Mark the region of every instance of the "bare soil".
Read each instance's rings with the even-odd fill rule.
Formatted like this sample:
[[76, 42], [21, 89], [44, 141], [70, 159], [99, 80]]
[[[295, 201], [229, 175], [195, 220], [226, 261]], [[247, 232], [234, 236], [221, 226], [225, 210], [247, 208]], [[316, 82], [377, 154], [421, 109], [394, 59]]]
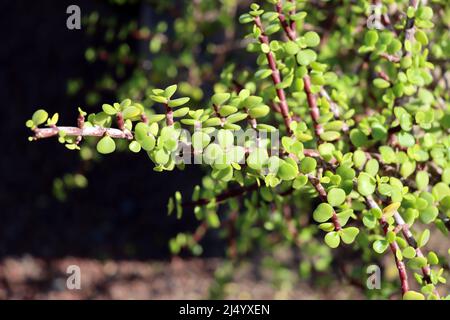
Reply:
[[[48, 261], [30, 256], [16, 258], [7, 257], [0, 261], [0, 299], [183, 299], [210, 299], [210, 289], [214, 283], [214, 273], [224, 260], [216, 258], [204, 259], [175, 260], [163, 262], [159, 261], [101, 261], [92, 259], [66, 258]], [[294, 283], [286, 283], [280, 286], [274, 286], [270, 278], [266, 276], [256, 277], [251, 266], [243, 264], [237, 271], [232, 280], [224, 286], [225, 298], [230, 299], [359, 299], [363, 296], [358, 289], [346, 284], [338, 284], [320, 288], [314, 288], [309, 284], [304, 282]], [[68, 265], [76, 265], [80, 267], [81, 273], [81, 290], [68, 290], [66, 284], [68, 274], [66, 273]]]

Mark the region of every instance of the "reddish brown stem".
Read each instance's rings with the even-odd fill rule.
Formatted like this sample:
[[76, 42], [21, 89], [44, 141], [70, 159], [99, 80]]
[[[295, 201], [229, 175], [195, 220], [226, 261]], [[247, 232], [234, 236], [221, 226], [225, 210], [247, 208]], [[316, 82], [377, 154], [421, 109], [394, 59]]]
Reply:
[[380, 58], [381, 57], [391, 62], [397, 63], [400, 62], [400, 57], [393, 55], [388, 54], [383, 52], [383, 53], [380, 54]]
[[150, 123], [149, 122], [149, 120], [146, 114], [144, 113], [142, 113], [141, 116], [141, 121], [146, 124]]
[[116, 116], [117, 124], [118, 124], [118, 128], [123, 131], [125, 128], [125, 124], [123, 116], [121, 112], [118, 112]]
[[[327, 193], [325, 189], [322, 184], [321, 184], [319, 179], [309, 174], [308, 177], [309, 180], [312, 185], [318, 193], [320, 198], [322, 202], [326, 203], [328, 202], [327, 197]], [[335, 211], [333, 209], [331, 220], [333, 224], [336, 231], [338, 231], [342, 229], [339, 220]]]
[[[414, 237], [408, 226], [403, 219], [400, 214], [396, 211], [394, 214], [394, 218], [398, 226], [402, 227], [401, 228], [402, 233], [408, 244], [414, 248], [415, 248], [417, 256], [420, 257], [424, 257], [424, 255], [420, 248], [418, 247], [417, 242]], [[431, 269], [429, 265], [425, 265], [422, 269], [421, 268], [425, 283], [431, 283]], [[435, 291], [435, 294], [439, 295], [437, 291]]]
[[[85, 117], [83, 113], [81, 112], [80, 112], [77, 119], [77, 124], [78, 128], [82, 129], [84, 126], [85, 121]], [[79, 144], [81, 142], [82, 138], [82, 136], [77, 136], [76, 143], [77, 144]], [[51, 127], [54, 128], [57, 126], [55, 125]]]
[[[402, 295], [409, 291], [408, 277], [406, 272], [406, 268], [404, 262], [398, 258], [397, 253], [400, 249], [396, 241], [393, 241], [389, 246], [392, 253], [394, 257], [398, 271], [401, 284]], [[369, 196], [365, 197], [367, 205], [371, 208], [375, 208], [380, 210], [378, 204], [374, 201], [372, 197]], [[384, 234], [387, 235], [389, 225], [383, 216], [379, 221], [382, 228]]]
[[[406, 271], [406, 268], [404, 262], [400, 260], [397, 256], [397, 252], [401, 250], [400, 249], [396, 241], [394, 241], [389, 245], [390, 249], [393, 254], [395, 258], [396, 265], [398, 270], [401, 283], [402, 295], [409, 291], [408, 278]], [[384, 234], [387, 235], [388, 231], [388, 224], [384, 218], [381, 218], [380, 221]]]
[[225, 118], [221, 116], [219, 111], [220, 111], [219, 107], [217, 105], [213, 104], [213, 109], [215, 114], [221, 121], [221, 126], [223, 126], [225, 124], [226, 120]]
[[193, 235], [193, 241], [196, 243], [200, 242], [201, 240], [204, 236], [205, 235], [208, 228], [208, 226], [207, 221], [203, 221], [196, 229]]
[[219, 203], [231, 198], [243, 195], [244, 194], [255, 190], [260, 186], [256, 183], [254, 183], [254, 184], [244, 187], [228, 190], [218, 195], [211, 199], [207, 198], [198, 199], [197, 201], [183, 202], [182, 206], [186, 207], [199, 206], [208, 204], [209, 203], [214, 199], [216, 203]]
[[304, 90], [307, 96], [308, 106], [309, 104], [310, 113], [313, 123], [315, 133], [318, 139], [320, 139], [320, 136], [323, 132], [324, 131], [322, 126], [319, 122], [320, 118], [320, 113], [319, 109], [317, 105], [317, 101], [315, 96], [311, 91], [311, 85], [309, 76], [305, 75], [303, 79], [304, 83]]
[[280, 1], [275, 4], [275, 7], [278, 14], [278, 17], [282, 26], [286, 33], [289, 38], [289, 39], [293, 40], [296, 39], [297, 35], [296, 36], [295, 28], [292, 28], [292, 22], [290, 25], [286, 19], [285, 15], [283, 14], [282, 9], [281, 3]]
[[[296, 33], [296, 24], [295, 20], [290, 20], [290, 27], [293, 32]], [[296, 11], [295, 8], [291, 10], [289, 14], [292, 15], [294, 15]], [[291, 2], [295, 4], [295, 0], [288, 0]]]
[[166, 109], [166, 122], [167, 126], [169, 126], [173, 125], [174, 122], [173, 117], [173, 111], [171, 107], [166, 103], [165, 105]]
[[[292, 132], [290, 128], [290, 123], [291, 125], [292, 120], [290, 115], [285, 93], [283, 89], [277, 87], [281, 82], [281, 75], [276, 65], [276, 61], [271, 51], [266, 53], [266, 57], [270, 68], [272, 72], [271, 76], [276, 90], [277, 95], [280, 101], [280, 110], [284, 120], [288, 133], [291, 134]], [[269, 42], [268, 38], [265, 33], [259, 16], [254, 19], [256, 25], [258, 29], [260, 29], [261, 34], [259, 37], [259, 41], [263, 44], [269, 46]]]

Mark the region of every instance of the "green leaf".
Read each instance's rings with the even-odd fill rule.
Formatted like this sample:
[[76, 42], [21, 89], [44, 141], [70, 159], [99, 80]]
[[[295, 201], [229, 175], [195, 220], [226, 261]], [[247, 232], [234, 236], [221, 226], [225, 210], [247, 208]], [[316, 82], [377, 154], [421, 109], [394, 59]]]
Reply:
[[261, 69], [259, 70], [255, 73], [255, 77], [259, 79], [264, 79], [268, 77], [272, 74], [272, 70], [270, 69]]
[[340, 134], [339, 132], [335, 131], [327, 131], [320, 134], [320, 138], [325, 141], [333, 141], [339, 139], [341, 135]]
[[124, 118], [125, 119], [130, 119], [138, 116], [141, 114], [141, 110], [138, 108], [134, 106], [130, 106], [126, 108], [125, 109], [122, 114]]
[[320, 38], [318, 34], [316, 32], [312, 31], [307, 31], [304, 36], [305, 44], [309, 47], [315, 47], [319, 45], [320, 43]]
[[244, 101], [244, 105], [248, 107], [248, 108], [252, 108], [257, 106], [261, 104], [263, 100], [264, 99], [258, 96], [248, 96]]
[[417, 246], [418, 248], [422, 247], [426, 245], [430, 238], [430, 233], [429, 229], [425, 229], [422, 233], [418, 238], [417, 242]]
[[425, 299], [424, 295], [418, 292], [410, 290], [411, 291], [407, 291], [403, 296], [403, 300], [425, 300]]
[[410, 134], [406, 132], [400, 132], [398, 135], [399, 144], [402, 146], [406, 147], [410, 147], [414, 145], [415, 143], [415, 137]]
[[390, 147], [388, 146], [381, 146], [379, 149], [382, 159], [383, 162], [387, 164], [395, 163], [397, 159], [395, 151]]
[[298, 167], [293, 165], [290, 163], [286, 161], [282, 161], [278, 169], [277, 175], [281, 179], [285, 181], [289, 181], [295, 179], [298, 174]]
[[302, 159], [300, 165], [300, 171], [305, 174], [313, 172], [316, 168], [317, 166], [317, 162], [314, 158], [308, 157], [306, 157]]
[[366, 164], [365, 168], [365, 172], [366, 172], [370, 175], [375, 177], [378, 172], [379, 168], [379, 164], [377, 160], [375, 159], [369, 159]]
[[[214, 117], [209, 119], [204, 122], [203, 121], [203, 126], [205, 127], [220, 126], [222, 123], [221, 119], [217, 117]], [[181, 120], [183, 123], [183, 120], [191, 120], [191, 119], [183, 119]], [[195, 120], [194, 123], [195, 125]]]
[[164, 120], [166, 116], [165, 114], [152, 114], [154, 115], [149, 115], [148, 118], [150, 124], [158, 122]]
[[247, 114], [238, 112], [238, 113], [233, 114], [227, 117], [227, 123], [235, 123], [243, 120], [247, 118], [248, 116]]
[[163, 104], [167, 103], [168, 100], [165, 97], [156, 95], [150, 95], [150, 99], [156, 102], [161, 103], [165, 103]]
[[323, 143], [318, 146], [318, 150], [320, 154], [324, 159], [325, 161], [329, 161], [331, 160], [333, 156], [333, 152], [335, 151], [335, 146], [331, 143]]
[[356, 237], [359, 233], [359, 229], [355, 227], [347, 227], [349, 228], [344, 228], [340, 230], [340, 236], [342, 240], [345, 244], [349, 244], [353, 243]]
[[376, 181], [373, 177], [366, 173], [362, 172], [358, 177], [357, 185], [358, 187], [358, 191], [361, 195], [366, 196], [373, 194], [375, 190], [376, 186]]
[[101, 138], [97, 144], [96, 148], [99, 153], [104, 154], [108, 154], [114, 152], [116, 147], [115, 141], [110, 137], [108, 136], [103, 136], [105, 137]]
[[340, 237], [338, 233], [338, 232], [333, 231], [326, 234], [324, 239], [326, 244], [331, 248], [337, 248], [339, 245], [340, 241]]
[[377, 221], [375, 217], [371, 214], [365, 214], [363, 218], [363, 223], [367, 228], [371, 229], [375, 228]]
[[266, 26], [265, 33], [266, 35], [270, 35], [279, 31], [281, 27], [280, 24], [276, 23], [272, 23], [274, 24], [270, 24], [267, 28]]
[[38, 126], [46, 122], [48, 117], [48, 113], [44, 110], [42, 109], [38, 109], [40, 110], [35, 111], [32, 116], [32, 120], [35, 126]]
[[177, 219], [180, 219], [182, 215], [182, 208], [183, 210], [182, 203], [182, 196], [180, 192], [178, 191], [176, 192], [175, 193], [175, 201], [176, 205]]
[[259, 105], [261, 106], [254, 107], [249, 110], [248, 113], [250, 116], [256, 119], [266, 116], [270, 111], [270, 110], [269, 106], [265, 105]]
[[345, 166], [339, 166], [336, 171], [336, 172], [340, 177], [341, 175], [342, 180], [352, 180], [355, 176], [355, 170], [352, 169], [352, 168]]
[[230, 105], [224, 105], [220, 107], [219, 114], [223, 117], [229, 116], [230, 115], [238, 111], [239, 110], [235, 107]]
[[247, 163], [250, 168], [257, 170], [261, 170], [262, 166], [267, 162], [269, 158], [268, 153], [266, 148], [257, 148], [250, 153], [247, 159]]
[[374, 86], [380, 89], [384, 89], [390, 87], [390, 82], [389, 82], [385, 80], [380, 78], [377, 78], [373, 80], [373, 82]]
[[109, 104], [103, 104], [102, 107], [102, 109], [106, 114], [111, 115], [116, 115], [118, 111], [114, 107]]
[[408, 267], [412, 268], [413, 269], [420, 269], [426, 266], [427, 264], [427, 259], [424, 257], [415, 257], [408, 261]]
[[288, 41], [285, 45], [285, 49], [287, 54], [292, 55], [293, 55], [297, 54], [300, 49], [298, 45], [293, 41]]
[[327, 200], [330, 205], [334, 207], [335, 207], [339, 206], [343, 204], [346, 198], [346, 194], [344, 190], [339, 188], [334, 188], [330, 190], [327, 195]]
[[165, 98], [170, 99], [176, 91], [177, 89], [177, 85], [175, 84], [170, 86], [169, 86], [165, 89], [163, 95], [164, 93], [164, 97], [167, 97]]
[[141, 145], [136, 141], [132, 141], [129, 145], [129, 150], [135, 153], [138, 153], [141, 149]]
[[219, 144], [222, 148], [226, 148], [229, 147], [234, 144], [234, 136], [231, 130], [220, 129], [217, 134], [217, 139]]
[[250, 14], [246, 13], [244, 14], [243, 14], [239, 17], [239, 21], [241, 24], [245, 24], [248, 23], [253, 22], [254, 19]]
[[402, 252], [403, 256], [408, 259], [412, 259], [413, 258], [416, 256], [416, 252], [414, 248], [410, 246], [406, 247]]
[[429, 176], [427, 171], [418, 171], [415, 179], [417, 187], [420, 190], [426, 190], [429, 184]]
[[309, 49], [304, 49], [306, 50], [301, 50], [301, 51], [297, 53], [297, 62], [301, 65], [306, 66], [317, 59], [317, 55], [313, 50]]
[[173, 117], [177, 117], [176, 118], [187, 116], [185, 115], [188, 114], [189, 110], [189, 107], [183, 107], [173, 112]]
[[211, 139], [209, 135], [201, 131], [197, 131], [193, 133], [192, 138], [192, 145], [195, 151], [196, 150], [202, 150], [210, 143]]
[[422, 6], [418, 8], [417, 13], [417, 17], [423, 20], [430, 20], [433, 16], [433, 11], [431, 7], [427, 6]]
[[381, 254], [387, 249], [389, 245], [388, 241], [384, 240], [377, 240], [373, 243], [373, 247], [374, 251], [380, 254]]
[[349, 219], [353, 214], [353, 209], [346, 209], [348, 210], [341, 211], [341, 212], [337, 214], [337, 216], [341, 225], [341, 226], [345, 226], [347, 223]]
[[353, 154], [353, 162], [356, 168], [361, 168], [365, 163], [367, 159], [365, 153], [361, 150], [356, 150]]
[[379, 39], [378, 34], [375, 30], [370, 30], [365, 34], [364, 39], [364, 44], [369, 47], [371, 47], [375, 45]]
[[55, 113], [52, 117], [48, 119], [47, 124], [48, 125], [56, 125], [57, 121], [58, 123], [59, 118], [59, 114], [57, 113]]
[[399, 202], [393, 202], [387, 206], [382, 210], [383, 214], [383, 216], [387, 219], [393, 216], [397, 211], [400, 207], [401, 203]]
[[313, 219], [317, 222], [322, 223], [327, 221], [332, 217], [334, 210], [332, 206], [327, 203], [322, 203], [317, 206], [313, 213]]
[[155, 137], [152, 135], [147, 135], [138, 141], [140, 143], [142, 148], [146, 151], [150, 151], [154, 149], [156, 141], [155, 142]]
[[431, 251], [430, 251], [427, 256], [427, 259], [428, 261], [431, 265], [435, 265], [439, 264], [439, 259], [435, 252]]
[[416, 40], [422, 44], [422, 45], [426, 46], [428, 43], [428, 38], [426, 34], [426, 33], [421, 30], [416, 30], [415, 35], [414, 35]]
[[429, 207], [420, 211], [420, 220], [425, 224], [429, 224], [433, 222], [437, 217], [439, 213], [438, 209], [435, 207]]
[[450, 188], [447, 184], [443, 182], [440, 182], [433, 186], [432, 190], [432, 194], [435, 200], [439, 202], [440, 201], [445, 197], [450, 195]]
[[170, 157], [169, 152], [165, 151], [163, 147], [155, 152], [154, 157], [156, 163], [161, 165], [165, 165], [169, 160]]
[[231, 95], [228, 93], [217, 93], [212, 96], [211, 100], [214, 105], [220, 106], [224, 104], [224, 103], [228, 101]]
[[307, 15], [307, 13], [303, 11], [301, 11], [297, 13], [290, 16], [290, 19], [294, 21], [298, 21], [304, 19]]
[[168, 106], [172, 108], [178, 107], [187, 103], [190, 99], [189, 97], [182, 97], [177, 99], [171, 100], [168, 102]]
[[350, 139], [352, 143], [355, 147], [362, 147], [366, 145], [368, 141], [368, 139], [366, 135], [360, 130], [355, 128], [350, 131]]
[[307, 176], [303, 175], [300, 175], [295, 178], [295, 179], [292, 186], [294, 189], [298, 189], [302, 187], [307, 184], [308, 180]]

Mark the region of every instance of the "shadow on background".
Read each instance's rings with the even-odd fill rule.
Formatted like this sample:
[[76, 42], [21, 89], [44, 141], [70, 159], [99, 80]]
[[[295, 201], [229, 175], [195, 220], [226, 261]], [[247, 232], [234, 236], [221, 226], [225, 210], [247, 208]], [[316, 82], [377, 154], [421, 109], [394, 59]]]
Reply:
[[[152, 170], [152, 164], [145, 154], [120, 153], [107, 156], [88, 173], [89, 187], [70, 192], [66, 202], [59, 202], [52, 195], [52, 186], [54, 178], [76, 170], [80, 160], [77, 152], [71, 152], [52, 139], [31, 143], [26, 140], [30, 133], [24, 125], [34, 110], [43, 107], [51, 113], [60, 112], [60, 123], [75, 125], [77, 113], [76, 107], [83, 106], [83, 97], [69, 98], [66, 93], [67, 78], [77, 77], [93, 82], [100, 71], [86, 63], [84, 56], [87, 38], [82, 31], [71, 31], [66, 28], [66, 9], [69, 4], [78, 4], [82, 11], [96, 8], [104, 15], [113, 14], [126, 16], [139, 14], [136, 7], [114, 12], [101, 2], [84, 0], [80, 1], [9, 1], [0, 5], [2, 44], [0, 50], [0, 94], [2, 105], [2, 144], [0, 196], [0, 256], [29, 254], [45, 258], [72, 256], [115, 259], [130, 258], [136, 259], [165, 258], [169, 256], [167, 241], [180, 231], [193, 230], [197, 223], [192, 214], [186, 212], [182, 220], [167, 216], [166, 209], [167, 199], [177, 190], [190, 197], [193, 186], [200, 181], [199, 169], [191, 166], [185, 170], [161, 174]], [[222, 254], [221, 247], [217, 240], [204, 250], [206, 255]], [[90, 112], [99, 110], [86, 109]]]

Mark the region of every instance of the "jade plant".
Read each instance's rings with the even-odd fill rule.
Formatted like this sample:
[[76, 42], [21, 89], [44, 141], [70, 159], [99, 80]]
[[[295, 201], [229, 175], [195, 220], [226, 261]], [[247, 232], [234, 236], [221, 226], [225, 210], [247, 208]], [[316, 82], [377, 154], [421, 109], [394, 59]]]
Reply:
[[311, 275], [311, 269], [330, 272], [333, 259], [338, 260], [338, 250], [353, 250], [362, 268], [374, 263], [396, 266], [397, 281], [383, 280], [378, 294], [366, 288], [369, 297], [388, 297], [397, 292], [402, 299], [449, 299], [447, 288], [450, 217], [450, 111], [448, 61], [450, 54], [449, 35], [450, 8], [446, 1], [332, 1], [269, 1], [250, 4], [250, 10], [239, 17], [240, 28], [246, 31], [246, 54], [253, 55], [255, 63], [242, 65], [237, 61], [224, 66], [210, 96], [194, 101], [174, 84], [158, 88], [153, 84], [144, 97], [134, 95], [117, 102], [104, 103], [98, 112], [89, 114], [80, 108], [76, 126], [63, 126], [58, 123], [58, 114], [50, 115], [40, 108], [26, 124], [32, 131], [31, 141], [53, 137], [71, 150], [82, 150], [84, 140], [95, 144], [99, 154], [109, 154], [126, 145], [130, 152], [147, 154], [156, 171], [182, 170], [188, 165], [203, 166], [204, 176], [201, 185], [194, 186], [191, 196], [177, 192], [168, 202], [168, 211], [181, 218], [184, 210], [192, 211], [200, 222], [194, 234], [181, 233], [168, 244], [175, 255], [186, 249], [195, 254], [202, 254], [201, 239], [209, 229], [218, 229], [229, 240], [227, 254], [232, 261], [254, 250], [271, 250], [278, 246], [289, 246], [300, 252], [300, 275]]

